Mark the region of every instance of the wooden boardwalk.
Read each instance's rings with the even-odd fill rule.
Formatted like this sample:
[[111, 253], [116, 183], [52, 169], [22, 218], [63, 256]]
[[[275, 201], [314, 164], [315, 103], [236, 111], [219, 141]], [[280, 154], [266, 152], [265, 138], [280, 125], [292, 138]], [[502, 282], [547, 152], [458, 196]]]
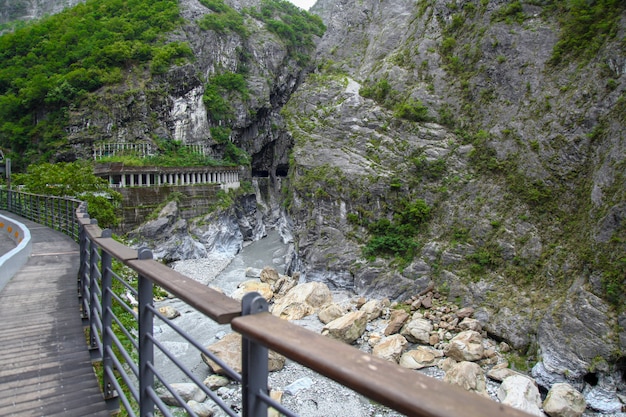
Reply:
[[33, 240], [32, 254], [27, 263], [6, 285], [0, 293], [0, 416], [110, 416], [94, 374], [84, 335], [77, 294], [77, 278], [79, 262], [78, 245], [69, 238], [61, 233], [7, 212], [2, 212], [6, 216], [18, 220], [29, 228]]

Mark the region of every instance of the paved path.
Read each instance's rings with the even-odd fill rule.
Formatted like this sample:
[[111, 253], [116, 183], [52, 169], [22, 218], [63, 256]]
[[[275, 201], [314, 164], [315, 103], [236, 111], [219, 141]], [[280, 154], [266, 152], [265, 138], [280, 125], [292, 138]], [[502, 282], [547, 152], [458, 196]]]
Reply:
[[84, 335], [77, 294], [77, 278], [79, 262], [78, 245], [68, 237], [56, 231], [15, 215], [2, 212], [7, 216], [19, 221], [29, 228], [33, 240], [32, 254], [27, 263], [0, 292], [0, 416], [109, 416], [92, 367]]

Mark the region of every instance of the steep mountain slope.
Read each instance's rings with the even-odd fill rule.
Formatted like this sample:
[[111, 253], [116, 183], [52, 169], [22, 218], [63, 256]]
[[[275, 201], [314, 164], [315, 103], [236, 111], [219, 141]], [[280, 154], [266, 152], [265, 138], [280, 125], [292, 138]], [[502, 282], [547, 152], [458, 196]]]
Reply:
[[[288, 210], [293, 219], [295, 239], [307, 279], [324, 280], [365, 293], [401, 298], [424, 288], [431, 281], [461, 303], [478, 307], [478, 314], [490, 333], [507, 341], [538, 362], [533, 371], [543, 385], [566, 379], [582, 388], [590, 378], [609, 391], [623, 386], [626, 340], [624, 307], [626, 230], [625, 222], [626, 88], [626, 9], [617, 2], [600, 2], [603, 12], [545, 2], [341, 1], [319, 0], [311, 11], [320, 14], [328, 28], [318, 48], [318, 68], [297, 91], [283, 111], [295, 141]], [[584, 26], [585, 18], [598, 23]]]
[[[402, 300], [432, 284], [462, 306], [471, 305], [490, 335], [515, 347], [543, 387], [565, 379], [584, 391], [602, 411], [613, 412], [622, 406], [616, 396], [626, 393], [626, 161], [626, 9], [621, 0], [565, 1], [320, 0], [312, 9], [322, 20], [304, 14], [283, 1], [229, 0], [182, 0], [179, 5], [183, 24], [167, 36], [167, 41], [189, 46], [190, 53], [170, 62], [158, 53], [168, 54], [164, 47], [148, 62], [124, 61], [106, 83], [59, 110], [65, 124], [45, 133], [50, 100], [45, 90], [32, 117], [15, 116], [16, 122], [1, 132], [0, 139], [26, 146], [49, 137], [53, 161], [90, 157], [92, 144], [115, 141], [150, 143], [175, 140], [204, 146], [216, 157], [248, 163], [247, 175], [258, 190], [257, 200], [267, 222], [283, 221], [290, 226], [297, 252], [290, 269], [300, 271], [306, 280], [321, 280], [365, 294]], [[41, 92], [24, 88], [2, 72], [0, 87], [14, 90], [6, 103], [20, 103], [19, 94]], [[21, 123], [35, 125], [30, 143], [19, 136]], [[245, 213], [255, 211], [248, 197]], [[108, 51], [115, 58], [125, 50]]]

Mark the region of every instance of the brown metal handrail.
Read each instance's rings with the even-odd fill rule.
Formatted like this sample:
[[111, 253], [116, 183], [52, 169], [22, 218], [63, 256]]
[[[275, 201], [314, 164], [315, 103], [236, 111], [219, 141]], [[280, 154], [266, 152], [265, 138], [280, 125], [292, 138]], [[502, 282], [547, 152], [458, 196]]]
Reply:
[[489, 416], [528, 417], [529, 414], [497, 402], [466, 391], [459, 387], [421, 374], [357, 349], [351, 346], [313, 332], [267, 313], [260, 313], [235, 318], [231, 322], [231, 326], [236, 332], [357, 392], [371, 399], [408, 416], [421, 417], [485, 417]]

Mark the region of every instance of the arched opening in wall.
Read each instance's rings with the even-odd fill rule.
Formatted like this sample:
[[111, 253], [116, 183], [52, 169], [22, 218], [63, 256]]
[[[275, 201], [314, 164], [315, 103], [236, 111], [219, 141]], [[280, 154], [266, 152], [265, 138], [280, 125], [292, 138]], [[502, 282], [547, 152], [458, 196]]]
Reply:
[[288, 164], [278, 164], [276, 168], [276, 176], [279, 177], [287, 177], [289, 168]]
[[587, 373], [583, 378], [584, 382], [592, 386], [596, 386], [597, 385], [599, 380], [597, 374], [593, 372], [589, 372], [591, 373]]
[[262, 177], [266, 178], [269, 177], [269, 171], [265, 170], [252, 170], [252, 177]]

